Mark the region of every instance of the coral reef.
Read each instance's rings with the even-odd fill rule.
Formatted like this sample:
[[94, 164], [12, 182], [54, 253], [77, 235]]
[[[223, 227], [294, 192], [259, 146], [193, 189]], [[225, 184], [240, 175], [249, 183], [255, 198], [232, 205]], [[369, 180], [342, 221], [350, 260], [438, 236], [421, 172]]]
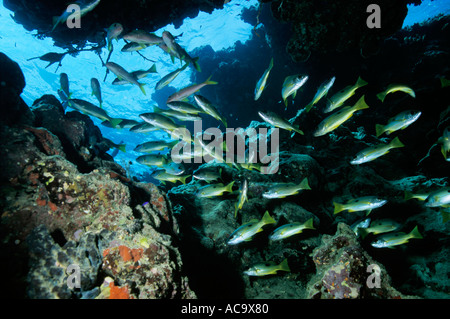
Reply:
[[[30, 123], [29, 116], [1, 126], [2, 157], [0, 178], [1, 186], [1, 245], [2, 273], [9, 279], [12, 289], [7, 293], [15, 297], [51, 298], [196, 298], [195, 293], [190, 290], [187, 279], [183, 274], [182, 260], [177, 245], [178, 227], [171, 215], [171, 208], [164, 194], [155, 185], [135, 182], [123, 177], [125, 170], [111, 161], [99, 130], [87, 116], [74, 112], [65, 114], [60, 104], [54, 97], [47, 95], [36, 101], [32, 112], [35, 123]], [[69, 265], [76, 265], [80, 272], [80, 287], [68, 287]], [[15, 104], [5, 104], [6, 108], [14, 108]], [[20, 69], [15, 65], [14, 72], [19, 73]], [[104, 280], [108, 281], [107, 288], [102, 285]], [[23, 265], [19, 269], [14, 265]]]

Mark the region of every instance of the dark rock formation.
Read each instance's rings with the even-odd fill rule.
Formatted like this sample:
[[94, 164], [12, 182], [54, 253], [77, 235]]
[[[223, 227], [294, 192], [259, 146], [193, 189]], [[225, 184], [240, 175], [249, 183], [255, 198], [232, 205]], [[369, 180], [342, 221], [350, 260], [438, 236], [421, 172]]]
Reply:
[[[34, 103], [34, 111], [27, 117], [13, 116], [0, 126], [1, 159], [0, 174], [1, 243], [0, 247], [1, 271], [5, 278], [5, 291], [9, 297], [22, 298], [195, 298], [183, 273], [181, 257], [177, 245], [178, 227], [171, 214], [171, 208], [164, 194], [154, 185], [134, 182], [124, 177], [126, 171], [111, 161], [99, 130], [88, 116], [75, 112], [64, 114], [63, 108], [53, 96], [45, 95]], [[14, 89], [12, 84], [9, 91], [2, 92], [6, 97], [2, 112], [14, 115], [17, 104], [11, 103], [22, 88]], [[71, 288], [68, 284], [70, 272], [69, 267], [75, 265], [81, 271], [80, 287]], [[21, 73], [17, 65], [11, 63], [10, 73], [1, 75], [11, 79], [10, 83], [20, 83]]]

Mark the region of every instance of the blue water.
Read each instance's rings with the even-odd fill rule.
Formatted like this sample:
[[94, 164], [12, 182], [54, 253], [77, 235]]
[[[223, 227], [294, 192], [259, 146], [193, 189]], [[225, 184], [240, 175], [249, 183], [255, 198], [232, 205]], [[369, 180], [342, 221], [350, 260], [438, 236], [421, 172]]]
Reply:
[[[52, 38], [38, 39], [33, 35], [36, 31], [28, 32], [22, 26], [15, 23], [11, 17], [11, 12], [2, 6], [0, 8], [0, 46], [2, 51], [19, 64], [25, 76], [26, 84], [22, 97], [29, 106], [44, 94], [52, 94], [56, 96], [59, 86], [59, 74], [63, 72], [68, 73], [72, 98], [79, 98], [98, 104], [94, 96], [91, 96], [90, 80], [93, 76], [100, 80], [104, 107], [111, 117], [140, 120], [139, 114], [151, 111], [154, 104], [151, 99], [154, 89], [154, 84], [163, 76], [179, 67], [179, 64], [173, 64], [165, 53], [157, 47], [151, 47], [141, 52], [147, 57], [155, 61], [158, 73], [150, 75], [141, 81], [146, 84], [146, 96], [135, 86], [114, 86], [110, 84], [115, 77], [110, 73], [106, 82], [102, 82], [105, 75], [105, 69], [96, 55], [92, 52], [82, 52], [76, 57], [66, 55], [60, 68], [56, 71], [56, 63], [45, 70], [46, 62], [38, 60], [26, 61], [32, 57], [40, 56], [49, 52], [65, 52], [61, 49], [54, 46]], [[180, 28], [176, 29], [172, 24], [154, 32], [160, 36], [165, 29], [176, 35], [183, 34], [176, 41], [189, 52], [206, 45], [210, 45], [214, 51], [229, 50], [239, 41], [244, 43], [251, 38], [253, 26], [243, 21], [241, 15], [243, 8], [258, 7], [258, 0], [239, 1], [239, 6], [235, 5], [236, 1], [231, 1], [221, 10], [216, 10], [211, 14], [200, 12], [196, 18], [186, 18]], [[101, 130], [104, 136], [117, 143], [124, 140], [127, 145], [127, 153], [120, 152], [114, 159], [126, 167], [128, 162], [134, 162], [131, 169], [134, 176], [148, 168], [133, 161], [139, 154], [133, 151], [136, 145], [148, 140], [167, 137], [165, 133], [157, 132], [145, 135], [131, 133], [126, 130], [115, 130], [100, 125], [100, 120], [92, 118], [94, 122]], [[439, 13], [450, 13], [450, 0], [425, 0], [421, 6], [410, 6], [408, 15], [404, 23], [404, 27], [420, 22]], [[152, 64], [134, 53], [123, 53], [119, 50], [125, 43], [121, 40], [114, 43], [116, 49], [110, 60], [119, 64], [129, 71], [149, 68]], [[170, 84], [178, 90], [190, 84], [191, 70], [188, 68]], [[105, 61], [108, 53], [105, 48], [101, 54]], [[210, 75], [205, 74], [205, 79]]]

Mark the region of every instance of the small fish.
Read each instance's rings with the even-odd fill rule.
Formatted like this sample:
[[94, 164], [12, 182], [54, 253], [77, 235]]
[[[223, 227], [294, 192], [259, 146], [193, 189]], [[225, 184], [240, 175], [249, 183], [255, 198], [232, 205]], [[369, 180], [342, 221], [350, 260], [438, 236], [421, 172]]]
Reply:
[[[121, 122], [114, 128], [119, 129], [130, 129], [135, 126], [139, 124], [139, 122], [134, 120], [125, 119], [121, 119]], [[113, 128], [110, 122], [106, 121], [105, 121], [101, 123], [101, 124], [107, 127]]]
[[162, 37], [157, 36], [154, 34], [144, 30], [133, 30], [122, 37], [124, 40], [137, 43], [143, 45], [141, 44], [150, 45], [154, 45], [163, 43], [163, 41]]
[[110, 122], [112, 127], [114, 128], [123, 120], [116, 118], [112, 118], [108, 115], [106, 111], [100, 108], [89, 102], [79, 99], [69, 99], [67, 102], [70, 107], [77, 110], [89, 115], [96, 117], [104, 121], [106, 120]]
[[101, 109], [102, 107], [102, 100], [100, 84], [97, 78], [91, 78], [91, 82], [92, 94], [90, 95], [94, 95], [96, 97], [100, 104], [99, 105]]
[[62, 105], [64, 110], [66, 110], [68, 103], [69, 97], [68, 99], [67, 95], [60, 89], [59, 88], [57, 92], [59, 96], [62, 101]]
[[228, 245], [235, 245], [245, 241], [251, 241], [254, 235], [262, 231], [264, 226], [270, 224], [275, 224], [276, 222], [270, 215], [267, 210], [264, 215], [260, 221], [254, 219], [244, 224], [239, 227], [232, 233], [227, 242]]
[[242, 168], [252, 171], [252, 170], [256, 170], [260, 172], [262, 171], [262, 165], [261, 163], [257, 163], [246, 162], [242, 163], [239, 163], [239, 166]]
[[203, 111], [195, 106], [187, 102], [181, 101], [171, 101], [173, 102], [168, 102], [167, 105], [170, 109], [180, 112], [184, 113], [189, 114], [197, 115], [198, 113], [202, 113]]
[[200, 180], [202, 180], [209, 183], [221, 179], [222, 169], [223, 168], [215, 169], [207, 167], [199, 169], [193, 173], [193, 178]]
[[164, 115], [169, 117], [174, 118], [180, 121], [201, 121], [202, 119], [200, 116], [192, 114], [184, 113], [175, 110], [169, 109], [167, 110], [162, 110], [160, 113]]
[[356, 90], [368, 84], [369, 83], [365, 81], [360, 77], [358, 77], [358, 79], [356, 83], [352, 86], [352, 85], [348, 86], [337, 93], [330, 98], [324, 111], [324, 113], [328, 113], [338, 108], [343, 105], [345, 101], [346, 101], [355, 94]]
[[413, 89], [407, 86], [400, 84], [392, 84], [388, 86], [386, 90], [377, 94], [377, 98], [381, 100], [381, 102], [384, 102], [384, 100], [387, 94], [388, 94], [400, 91], [408, 94], [414, 98], [415, 98], [415, 93]]
[[332, 77], [331, 79], [321, 84], [318, 89], [313, 99], [305, 108], [306, 112], [309, 112], [313, 106], [319, 102], [322, 98], [326, 96], [328, 92], [333, 85], [335, 81], [336, 77]]
[[450, 207], [450, 187], [447, 187], [440, 189], [433, 192], [427, 197], [424, 203], [425, 206], [430, 207], [440, 207], [438, 206], [446, 207]]
[[258, 112], [258, 115], [266, 122], [276, 127], [284, 129], [289, 131], [293, 131], [301, 135], [304, 135], [303, 131], [298, 128], [298, 127], [294, 126], [286, 120], [275, 113], [273, 112], [268, 112], [264, 113], [262, 112]]
[[315, 229], [313, 225], [313, 218], [311, 218], [304, 223], [302, 223], [298, 222], [286, 224], [275, 229], [269, 236], [269, 240], [272, 241], [278, 241], [284, 239], [285, 239], [294, 235], [302, 233], [304, 229]]
[[[77, 4], [80, 8], [79, 14], [81, 18], [82, 17], [92, 10], [99, 4], [100, 0], [96, 0], [85, 3], [87, 2], [84, 1], [77, 1], [73, 4]], [[68, 12], [69, 11], [64, 11], [60, 17], [53, 17], [53, 21], [54, 25], [51, 31], [55, 31], [53, 30], [61, 23], [63, 23], [67, 21], [67, 20], [73, 12], [72, 11]]]
[[171, 148], [176, 145], [178, 141], [167, 142], [163, 140], [153, 140], [155, 141], [151, 141], [140, 144], [135, 147], [134, 151], [144, 153], [149, 153], [155, 151], [161, 151], [167, 148]]
[[145, 122], [141, 123], [139, 123], [130, 128], [130, 132], [139, 133], [146, 133], [155, 131], [160, 129], [160, 128]]
[[314, 136], [317, 137], [322, 136], [333, 131], [353, 116], [353, 114], [357, 111], [369, 108], [365, 100], [363, 95], [356, 103], [352, 108], [351, 106], [345, 107], [337, 111], [326, 118], [320, 123], [317, 130], [315, 131]]
[[308, 183], [308, 179], [304, 178], [300, 183], [301, 184], [289, 183], [279, 183], [272, 186], [265, 192], [262, 195], [263, 197], [268, 199], [279, 198], [284, 198], [288, 196], [296, 195], [297, 194], [302, 190], [311, 190], [311, 189]]
[[136, 161], [140, 164], [151, 166], [163, 167], [163, 165], [167, 164], [168, 160], [165, 156], [157, 154], [145, 154], [147, 155], [142, 155], [136, 158]]
[[132, 84], [137, 85], [141, 90], [144, 95], [146, 95], [144, 88], [144, 84], [137, 81], [136, 77], [131, 74], [122, 67], [119, 65], [113, 62], [106, 62], [106, 67], [114, 73], [119, 79], [120, 80], [125, 80]]
[[297, 91], [301, 87], [305, 84], [309, 77], [306, 75], [300, 76], [302, 75], [292, 75], [285, 78], [282, 88], [282, 97], [285, 105], [287, 108], [287, 98], [292, 95], [293, 95], [293, 99], [295, 99]]
[[359, 233], [363, 239], [368, 235], [371, 233], [375, 235], [377, 235], [383, 233], [390, 232], [398, 230], [401, 226], [402, 225], [393, 220], [389, 219], [380, 219], [382, 220], [377, 220], [372, 222], [369, 227], [362, 229], [359, 230]]
[[198, 91], [202, 88], [207, 85], [215, 85], [219, 83], [211, 80], [211, 75], [207, 80], [199, 84], [194, 84], [180, 90], [173, 94], [169, 96], [166, 102], [167, 103], [174, 101], [180, 101], [184, 99]]
[[[131, 72], [130, 74], [137, 80], [141, 79], [145, 77], [149, 74], [153, 73], [157, 73], [156, 66], [154, 63], [148, 70], [140, 70]], [[129, 82], [129, 81], [117, 78], [111, 83], [114, 85], [120, 85], [133, 84]]]
[[150, 124], [156, 127], [157, 127], [171, 131], [181, 127], [181, 126], [177, 125], [172, 119], [164, 115], [157, 113], [153, 113], [149, 112], [151, 113], [147, 113], [141, 114], [139, 115], [141, 119]]
[[372, 161], [388, 153], [391, 149], [404, 147], [404, 144], [396, 137], [388, 144], [381, 144], [371, 147], [365, 149], [356, 154], [355, 158], [349, 162], [353, 165], [357, 165]]
[[220, 121], [224, 124], [225, 127], [227, 127], [227, 121], [225, 117], [221, 115], [217, 109], [209, 100], [204, 97], [200, 95], [196, 94], [195, 96], [194, 94], [194, 99], [198, 106], [207, 114]]
[[172, 72], [171, 72], [163, 77], [157, 83], [155, 87], [155, 90], [159, 90], [171, 83], [182, 71], [186, 69], [189, 64], [187, 62], [184, 66]]
[[237, 216], [237, 214], [239, 210], [241, 210], [245, 202], [248, 201], [247, 192], [248, 194], [248, 181], [249, 180], [245, 179], [241, 186], [239, 190], [239, 195], [237, 203], [235, 205], [235, 219]]
[[126, 153], [126, 144], [122, 144], [124, 143], [122, 142], [119, 144], [117, 144], [110, 140], [106, 138], [103, 138], [103, 141], [107, 143], [107, 144], [110, 148], [114, 148], [123, 152]]
[[446, 128], [444, 131], [442, 136], [438, 139], [437, 144], [441, 144], [441, 153], [443, 154], [444, 158], [446, 161], [450, 161], [450, 127], [446, 127]]
[[381, 199], [375, 196], [365, 196], [359, 198], [353, 199], [345, 204], [334, 202], [334, 215], [335, 215], [345, 210], [348, 210], [348, 212], [352, 212], [367, 211], [366, 216], [370, 214], [373, 209], [378, 208], [386, 204], [388, 200]]
[[177, 183], [179, 180], [182, 184], [186, 184], [186, 179], [190, 177], [190, 175], [175, 175], [168, 173], [165, 171], [160, 170], [155, 172], [150, 176], [162, 182], [166, 182]]
[[36, 59], [39, 59], [43, 61], [49, 62], [49, 64], [44, 68], [47, 68], [53, 64], [57, 62], [58, 62], [58, 66], [56, 70], [62, 65], [61, 63], [64, 56], [69, 52], [61, 53], [50, 52], [41, 56], [30, 58], [26, 60], [28, 61]]
[[369, 227], [370, 226], [371, 218], [365, 218], [357, 221], [349, 227], [353, 230], [353, 231], [358, 238], [360, 235], [360, 229], [364, 229]]
[[[163, 168], [167, 174], [176, 175], [180, 175], [184, 173], [186, 169], [185, 168], [182, 163], [169, 162], [169, 163], [163, 165]], [[189, 174], [188, 176], [190, 176]]]
[[415, 122], [421, 115], [420, 111], [409, 110], [400, 113], [393, 117], [389, 119], [388, 123], [386, 125], [376, 124], [376, 136], [378, 137], [384, 133], [389, 134], [398, 130], [403, 130], [411, 124]]
[[121, 52], [133, 52], [142, 50], [152, 45], [148, 44], [132, 42], [128, 42], [121, 50]]
[[61, 89], [67, 98], [68, 99], [70, 99], [71, 95], [69, 88], [69, 82], [68, 75], [65, 73], [61, 73], [60, 76], [60, 91]]
[[268, 77], [272, 68], [273, 68], [273, 59], [272, 57], [269, 66], [264, 72], [260, 79], [258, 81], [256, 85], [255, 91], [255, 95], [254, 99], [255, 101], [258, 100], [266, 86]]
[[208, 198], [220, 196], [227, 192], [229, 193], [233, 192], [232, 190], [233, 184], [234, 186], [234, 181], [232, 181], [232, 182], [226, 185], [225, 185], [221, 183], [213, 184], [205, 186], [199, 188], [196, 194], [197, 197], [206, 198]]
[[184, 59], [183, 51], [181, 47], [178, 43], [175, 42], [175, 39], [173, 35], [168, 31], [163, 31], [162, 36], [162, 37], [164, 43], [167, 47], [169, 51], [169, 52], [173, 53], [176, 57], [180, 59], [180, 61]]
[[107, 32], [107, 43], [108, 49], [110, 52], [113, 48], [112, 42], [114, 39], [117, 40], [119, 40], [118, 39], [124, 30], [122, 25], [119, 23], [114, 23], [106, 30]]
[[403, 232], [394, 233], [390, 233], [383, 235], [379, 236], [376, 240], [371, 243], [372, 246], [376, 248], [392, 248], [396, 246], [408, 243], [410, 239], [423, 239], [423, 237], [418, 230], [418, 226], [415, 227], [411, 232], [407, 234]]
[[277, 274], [277, 271], [283, 271], [290, 272], [290, 269], [288, 264], [287, 259], [284, 259], [280, 264], [276, 264], [276, 263], [272, 261], [268, 261], [255, 264], [245, 271], [243, 273], [249, 276], [264, 276], [268, 275]]

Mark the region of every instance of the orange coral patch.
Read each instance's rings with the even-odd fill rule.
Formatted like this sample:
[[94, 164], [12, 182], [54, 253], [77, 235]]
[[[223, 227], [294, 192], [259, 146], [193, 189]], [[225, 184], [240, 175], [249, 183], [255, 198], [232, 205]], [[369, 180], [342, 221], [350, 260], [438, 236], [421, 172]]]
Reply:
[[130, 299], [130, 297], [127, 286], [121, 287], [116, 286], [115, 287], [114, 282], [110, 282], [109, 286], [110, 288], [110, 294], [109, 299]]

